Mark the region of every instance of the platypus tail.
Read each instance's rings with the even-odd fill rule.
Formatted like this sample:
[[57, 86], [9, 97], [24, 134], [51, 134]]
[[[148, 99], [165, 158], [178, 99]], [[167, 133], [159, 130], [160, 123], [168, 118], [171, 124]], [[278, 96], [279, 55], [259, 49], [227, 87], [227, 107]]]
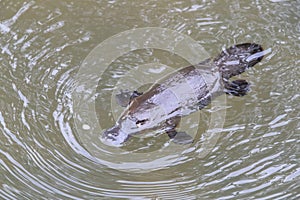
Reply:
[[262, 46], [258, 44], [252, 43], [245, 43], [243, 44], [239, 44], [232, 46], [231, 47], [227, 49], [222, 51], [220, 55], [216, 58], [215, 57], [214, 61], [219, 68], [223, 78], [228, 79], [233, 76], [243, 73], [246, 69], [253, 66], [259, 62], [263, 59], [264, 53]]

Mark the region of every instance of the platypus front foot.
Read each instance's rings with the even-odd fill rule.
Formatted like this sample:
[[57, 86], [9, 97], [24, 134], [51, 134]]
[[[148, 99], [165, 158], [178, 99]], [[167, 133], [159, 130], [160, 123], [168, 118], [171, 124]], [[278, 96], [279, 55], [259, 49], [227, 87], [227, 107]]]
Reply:
[[127, 107], [133, 99], [143, 94], [144, 93], [141, 93], [137, 91], [130, 91], [124, 90], [126, 91], [121, 90], [120, 93], [116, 94], [116, 98], [115, 96], [118, 105], [120, 105], [122, 107]]
[[167, 133], [173, 143], [174, 142], [175, 144], [186, 145], [184, 144], [189, 144], [193, 143], [193, 138], [191, 136], [184, 132], [180, 132], [172, 131]]

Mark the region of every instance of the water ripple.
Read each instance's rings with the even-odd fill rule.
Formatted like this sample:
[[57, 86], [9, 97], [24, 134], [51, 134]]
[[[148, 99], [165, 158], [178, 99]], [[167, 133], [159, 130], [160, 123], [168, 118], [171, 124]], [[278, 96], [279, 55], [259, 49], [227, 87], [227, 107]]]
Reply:
[[[295, 1], [216, 2], [212, 1], [191, 5], [186, 0], [171, 3], [155, 2], [111, 1], [107, 2], [92, 1], [60, 2], [1, 2], [5, 8], [0, 23], [0, 60], [1, 64], [0, 87], [0, 176], [1, 180], [0, 199], [86, 199], [116, 198], [141, 199], [299, 199], [299, 182], [300, 178], [299, 155], [299, 90], [299, 30], [299, 4]], [[248, 95], [240, 98], [229, 96], [227, 100], [225, 125], [223, 130], [215, 130], [220, 138], [204, 157], [200, 156], [206, 149], [201, 149], [209, 121], [210, 108], [203, 112], [201, 116], [203, 121], [195, 146], [175, 148], [174, 152], [167, 152], [169, 145], [167, 137], [159, 136], [147, 139], [135, 138], [127, 148], [120, 151], [104, 147], [97, 138], [87, 142], [101, 156], [97, 156], [83, 145], [83, 141], [78, 138], [72, 94], [75, 78], [82, 61], [97, 44], [114, 34], [136, 27], [156, 27], [168, 28], [192, 36], [214, 56], [222, 49], [235, 43], [255, 41], [272, 50], [260, 64], [239, 77], [251, 82], [251, 90]], [[105, 110], [116, 81], [133, 66], [147, 62], [163, 62], [179, 68], [185, 61], [169, 53], [148, 49], [140, 52], [130, 52], [115, 61], [107, 72], [105, 88], [99, 96]], [[113, 122], [108, 112], [98, 116], [102, 124], [108, 126]], [[161, 158], [152, 157], [151, 153], [159, 148]], [[152, 145], [150, 151], [147, 145]]]

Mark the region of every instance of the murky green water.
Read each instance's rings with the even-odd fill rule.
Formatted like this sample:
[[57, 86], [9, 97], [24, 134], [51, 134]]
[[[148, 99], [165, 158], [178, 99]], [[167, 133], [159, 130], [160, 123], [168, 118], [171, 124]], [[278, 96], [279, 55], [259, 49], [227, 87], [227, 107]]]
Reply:
[[[299, 72], [300, 58], [300, 1], [185, 1], [115, 1], [103, 2], [94, 0], [84, 1], [6, 1], [0, 1], [1, 8], [0, 21], [0, 69], [0, 106], [0, 198], [5, 199], [107, 199], [112, 198], [127, 199], [300, 199], [300, 114]], [[91, 123], [83, 127], [87, 134], [83, 139], [75, 121], [84, 121], [93, 115], [86, 111], [86, 118], [78, 113], [78, 105], [74, 105], [74, 86], [83, 63], [95, 47], [116, 34], [135, 28], [156, 27], [169, 29], [191, 37], [204, 47], [208, 55], [217, 55], [221, 49], [237, 43], [255, 42], [270, 50], [261, 63], [241, 76], [251, 82], [251, 91], [244, 97], [227, 96], [226, 103], [221, 109], [227, 111], [223, 128], [217, 132], [216, 140], [205, 146], [205, 136], [208, 128], [214, 119], [208, 115], [215, 109], [214, 104], [201, 112], [196, 143], [191, 146], [177, 146], [170, 144], [164, 136], [145, 138], [135, 138], [122, 149], [107, 147], [101, 143], [98, 136], [89, 131], [97, 126]], [[99, 95], [95, 105], [97, 121], [105, 128], [109, 128], [114, 122], [113, 115], [121, 110], [105, 113], [113, 103], [111, 95], [116, 83], [131, 67], [156, 62], [173, 69], [187, 65], [187, 61], [178, 55], [162, 50], [145, 49], [137, 51], [130, 51], [116, 59], [104, 73], [98, 89]], [[95, 97], [89, 96], [87, 103]]]

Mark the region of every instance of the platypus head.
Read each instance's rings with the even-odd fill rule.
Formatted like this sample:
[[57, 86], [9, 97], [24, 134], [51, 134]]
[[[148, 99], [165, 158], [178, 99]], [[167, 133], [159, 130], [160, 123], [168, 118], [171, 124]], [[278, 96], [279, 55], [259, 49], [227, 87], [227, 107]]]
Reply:
[[216, 59], [214, 59], [215, 64], [219, 67], [220, 72], [222, 75], [223, 79], [229, 79], [230, 77], [238, 75], [242, 73], [248, 68], [253, 66], [262, 60], [262, 59], [264, 55], [263, 49], [260, 45], [253, 43], [245, 43], [243, 44], [239, 44], [231, 47], [223, 51], [222, 52]]
[[[111, 128], [104, 131], [101, 138], [103, 142], [109, 145], [114, 146], [122, 146], [122, 145], [129, 137], [129, 135], [133, 135], [142, 131], [147, 128], [148, 128], [147, 120], [140, 120], [136, 117], [143, 117], [143, 115], [141, 116], [137, 115], [133, 116], [126, 110], [117, 121], [115, 125]], [[149, 115], [149, 113], [146, 114]]]
[[101, 138], [103, 142], [109, 145], [117, 146], [121, 146], [121, 144], [125, 142], [127, 140], [128, 136], [128, 134], [121, 129], [119, 125], [116, 125], [111, 128], [103, 132], [102, 137], [103, 138]]

